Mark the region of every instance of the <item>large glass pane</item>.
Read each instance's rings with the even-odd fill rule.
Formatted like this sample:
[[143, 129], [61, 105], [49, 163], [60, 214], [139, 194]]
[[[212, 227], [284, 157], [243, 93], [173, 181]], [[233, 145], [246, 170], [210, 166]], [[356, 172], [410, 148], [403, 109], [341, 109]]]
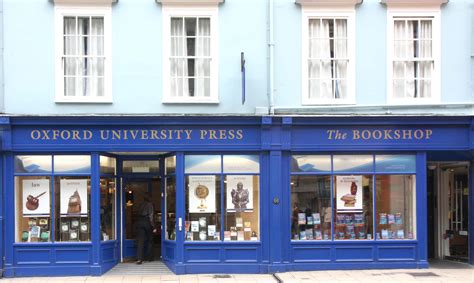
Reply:
[[126, 229], [125, 234], [126, 239], [137, 239], [137, 233], [136, 224], [140, 216], [139, 215], [139, 211], [140, 205], [144, 202], [144, 198], [148, 193], [150, 188], [148, 181], [131, 181], [125, 184], [125, 225]]
[[100, 173], [103, 174], [110, 174], [115, 175], [116, 173], [116, 159], [112, 157], [104, 156], [100, 156]]
[[91, 157], [88, 155], [58, 155], [54, 157], [54, 171], [56, 174], [61, 173], [90, 174], [91, 172]]
[[170, 174], [174, 174], [176, 170], [176, 156], [173, 156], [165, 158], [165, 173], [166, 175]]
[[166, 228], [166, 232], [165, 239], [170, 240], [176, 240], [176, 177], [170, 177], [166, 179], [166, 197], [165, 204]]
[[369, 240], [373, 239], [373, 203], [372, 199], [373, 191], [373, 183], [372, 176], [352, 175], [354, 176], [334, 176], [334, 212], [334, 239], [339, 240]]
[[223, 157], [224, 173], [259, 173], [260, 170], [259, 165], [259, 155], [224, 155]]
[[292, 237], [293, 240], [331, 240], [331, 220], [332, 216], [331, 199], [331, 185], [330, 176], [292, 176], [291, 181], [291, 197], [292, 211], [290, 216], [292, 225], [291, 227]]
[[410, 172], [416, 172], [416, 155], [376, 155], [375, 159], [376, 169], [376, 173], [389, 173]]
[[331, 155], [293, 155], [291, 161], [291, 171], [294, 172], [331, 172]]
[[157, 160], [130, 160], [126, 161], [123, 161], [123, 173], [159, 173], [159, 161]]
[[101, 207], [100, 211], [101, 215], [101, 240], [105, 241], [108, 240], [115, 240], [115, 234], [116, 198], [116, 187], [115, 178], [101, 178], [100, 183], [100, 193], [101, 191], [100, 199], [100, 203]]
[[256, 241], [259, 239], [259, 177], [250, 175], [227, 175], [225, 178], [225, 186], [226, 190], [225, 197], [225, 215], [224, 240], [227, 241], [233, 240], [242, 241], [247, 241], [251, 240]]
[[52, 173], [52, 156], [48, 155], [17, 155], [14, 159], [14, 163], [15, 173]]
[[56, 241], [66, 242], [67, 241], [73, 242], [82, 241], [90, 241], [90, 213], [91, 203], [90, 190], [91, 188], [90, 177], [84, 176], [78, 177], [55, 177], [55, 201], [56, 229]]
[[30, 176], [26, 177], [15, 177], [15, 217], [16, 221], [15, 238], [16, 242], [48, 242], [52, 240], [50, 232], [51, 230], [51, 177]]
[[[373, 172], [373, 155], [333, 155], [333, 164], [335, 172]], [[364, 138], [364, 132], [360, 133], [362, 138]]]
[[186, 214], [185, 225], [186, 241], [195, 241], [220, 240], [220, 213], [221, 207], [220, 196], [221, 192], [220, 183], [220, 175], [194, 175], [186, 177], [185, 202], [185, 208]]
[[376, 179], [377, 188], [376, 193], [376, 207], [377, 239], [381, 240], [396, 239], [416, 239], [416, 219], [415, 214], [416, 208], [415, 191], [415, 175], [378, 175]]
[[221, 173], [221, 155], [186, 155], [185, 158], [185, 173]]

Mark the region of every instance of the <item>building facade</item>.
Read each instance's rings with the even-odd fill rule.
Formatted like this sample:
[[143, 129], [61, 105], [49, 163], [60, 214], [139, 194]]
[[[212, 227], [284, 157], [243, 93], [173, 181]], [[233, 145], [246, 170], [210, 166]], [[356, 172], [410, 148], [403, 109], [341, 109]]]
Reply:
[[29, 0], [1, 2], [2, 31], [1, 150], [0, 266], [4, 276], [101, 275], [119, 263], [135, 259], [138, 210], [146, 194], [151, 194], [154, 210], [153, 256], [163, 261], [174, 273], [263, 273], [294, 270], [372, 268], [427, 268], [431, 259], [448, 259], [474, 263], [474, 216], [473, 151], [474, 5], [467, 0], [330, 0], [157, 0]]

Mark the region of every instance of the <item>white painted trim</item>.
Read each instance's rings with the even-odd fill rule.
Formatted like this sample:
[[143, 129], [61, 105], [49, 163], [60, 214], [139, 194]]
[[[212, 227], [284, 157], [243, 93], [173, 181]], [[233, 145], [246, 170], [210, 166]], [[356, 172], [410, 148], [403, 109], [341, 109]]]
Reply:
[[[355, 10], [353, 7], [349, 9], [339, 9], [335, 11], [332, 9], [316, 9], [312, 7], [307, 8], [303, 6], [302, 13], [302, 56], [301, 60], [302, 88], [301, 96], [302, 100], [302, 105], [308, 106], [311, 105], [334, 105], [355, 104], [356, 102], [355, 94], [356, 90], [355, 81], [356, 73], [355, 68], [356, 64], [355, 37], [356, 30], [355, 15]], [[338, 18], [347, 18], [348, 55], [349, 59], [347, 77], [347, 99], [316, 100], [308, 98], [308, 67], [307, 63], [308, 55], [308, 44], [309, 22], [309, 18], [317, 18], [315, 17]]]
[[54, 4], [57, 5], [87, 5], [91, 6], [100, 5], [110, 5], [113, 3], [115, 3], [119, 1], [117, 0], [53, 0]]
[[[440, 22], [441, 16], [441, 12], [439, 8], [435, 10], [431, 11], [420, 9], [389, 9], [387, 11], [387, 91], [387, 104], [392, 105], [432, 104], [440, 103], [441, 81], [441, 26]], [[392, 82], [393, 72], [393, 42], [394, 38], [393, 29], [394, 19], [397, 18], [424, 17], [430, 17], [432, 20], [432, 50], [434, 62], [432, 77], [432, 84], [431, 88], [432, 92], [430, 98], [393, 98], [393, 86]]]
[[389, 7], [412, 7], [410, 8], [416, 7], [437, 6], [438, 8], [443, 4], [449, 3], [448, 2], [448, 0], [382, 0], [379, 2], [386, 5]]
[[342, 6], [353, 7], [358, 4], [362, 4], [362, 0], [296, 0], [295, 4], [299, 4], [304, 7], [308, 6], [319, 7], [338, 7]]
[[[57, 103], [112, 103], [112, 88], [111, 39], [112, 35], [111, 24], [111, 6], [93, 7], [56, 5], [54, 9], [55, 13], [55, 21], [54, 25], [55, 31], [55, 101]], [[64, 94], [64, 88], [62, 62], [63, 38], [63, 22], [64, 16], [99, 16], [104, 17], [104, 53], [105, 57], [104, 76], [104, 96], [100, 97], [66, 97]]]
[[[164, 6], [162, 10], [162, 39], [163, 43], [162, 48], [163, 51], [162, 56], [162, 84], [163, 82], [162, 91], [162, 103], [208, 103], [215, 104], [219, 103], [218, 86], [219, 74], [218, 70], [219, 62], [219, 50], [218, 7], [206, 6], [185, 7], [179, 6]], [[170, 91], [170, 66], [169, 61], [170, 53], [170, 23], [172, 17], [181, 17], [179, 16], [209, 17], [211, 24], [210, 28], [211, 30], [211, 71], [210, 75], [211, 79], [210, 88], [210, 97], [172, 97]]]
[[164, 5], [184, 5], [188, 6], [193, 5], [217, 5], [221, 3], [224, 3], [224, 0], [156, 0], [157, 3], [160, 3]]

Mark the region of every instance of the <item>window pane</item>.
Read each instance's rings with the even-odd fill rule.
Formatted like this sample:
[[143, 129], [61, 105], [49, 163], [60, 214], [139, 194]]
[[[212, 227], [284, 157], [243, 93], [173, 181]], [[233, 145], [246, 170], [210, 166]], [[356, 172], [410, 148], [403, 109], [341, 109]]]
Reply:
[[375, 159], [376, 163], [376, 173], [387, 173], [408, 172], [416, 172], [416, 156], [412, 155], [376, 155]]
[[165, 158], [165, 174], [174, 174], [176, 170], [176, 156], [173, 156]]
[[103, 17], [92, 17], [91, 22], [92, 26], [91, 27], [91, 34], [94, 35], [98, 35], [103, 36], [104, 34], [104, 21]]
[[54, 157], [54, 170], [56, 174], [61, 173], [70, 173], [91, 174], [91, 157], [87, 155], [58, 155]]
[[259, 239], [259, 177], [250, 175], [229, 175], [225, 177], [225, 186], [226, 190], [225, 199], [225, 217], [224, 240], [227, 241], [235, 240], [240, 241], [247, 241], [251, 240], [256, 241]]
[[104, 56], [104, 37], [102, 36], [93, 36], [91, 37], [90, 38], [90, 48], [89, 52], [87, 52], [89, 55]]
[[184, 35], [183, 30], [183, 18], [171, 18], [171, 26], [170, 24], [171, 30], [171, 36], [182, 36]]
[[201, 36], [210, 36], [210, 18], [199, 18], [199, 31], [198, 35]]
[[15, 210], [16, 222], [15, 236], [16, 242], [47, 242], [52, 241], [50, 232], [51, 228], [50, 224], [51, 218], [51, 181], [50, 177], [30, 176], [26, 177], [15, 177]]
[[210, 56], [210, 38], [199, 38], [197, 39], [196, 54], [198, 56]]
[[291, 181], [291, 195], [292, 211], [291, 216], [292, 228], [292, 240], [331, 240], [331, 220], [332, 216], [331, 199], [331, 184], [329, 176], [292, 176]]
[[291, 172], [329, 172], [331, 171], [331, 156], [327, 155], [293, 155], [291, 161]]
[[[176, 240], [176, 181], [175, 177], [170, 177], [165, 179], [166, 185], [166, 198], [165, 202], [166, 220], [166, 233], [165, 238], [168, 240]], [[166, 158], [169, 159], [171, 158]]]
[[224, 173], [259, 173], [260, 170], [259, 165], [259, 155], [223, 155], [224, 168]]
[[125, 184], [125, 225], [126, 229], [125, 234], [126, 239], [135, 240], [137, 239], [137, 233], [136, 224], [139, 218], [139, 210], [141, 205], [144, 201], [144, 196], [148, 194], [150, 189], [148, 181], [130, 181]]
[[186, 36], [196, 36], [196, 31], [197, 19], [195, 18], [185, 18], [185, 22]]
[[89, 22], [90, 18], [88, 17], [78, 17], [78, 34], [81, 35], [89, 35], [90, 33]]
[[377, 186], [376, 197], [376, 203], [377, 239], [387, 240], [388, 239], [415, 239], [416, 224], [415, 209], [416, 211], [415, 190], [415, 175], [385, 175], [376, 177]]
[[104, 96], [104, 78], [91, 78], [89, 79], [88, 80], [88, 95], [91, 96], [97, 97]]
[[220, 215], [221, 207], [220, 196], [221, 192], [219, 175], [186, 176], [185, 204], [186, 214], [185, 229], [186, 241], [195, 241], [220, 240]]
[[335, 176], [334, 179], [335, 198], [334, 239], [339, 240], [369, 240], [373, 239], [373, 203], [372, 199], [373, 191], [373, 185], [372, 176], [365, 176], [358, 175], [354, 176]]
[[76, 33], [76, 21], [75, 17], [64, 17], [64, 29], [63, 31], [64, 35], [75, 35]]
[[67, 76], [76, 76], [78, 75], [77, 70], [77, 58], [64, 58], [64, 75]]
[[64, 86], [65, 96], [75, 96], [76, 94], [79, 95], [81, 94], [80, 90], [82, 90], [76, 87], [76, 78], [72, 77], [73, 78], [69, 77], [64, 79]]
[[308, 90], [309, 94], [309, 98], [320, 98], [320, 80], [309, 80]]
[[172, 37], [171, 40], [171, 56], [183, 56], [183, 38], [181, 37]]
[[320, 61], [318, 60], [308, 60], [308, 76], [310, 79], [313, 78], [320, 78]]
[[63, 49], [64, 55], [76, 55], [76, 36], [64, 36], [64, 51]]
[[87, 61], [87, 68], [88, 66], [87, 75], [90, 76], [104, 76], [104, 63], [105, 59], [103, 58], [89, 58]]
[[16, 155], [14, 161], [15, 173], [52, 173], [52, 156], [48, 155]]
[[90, 190], [91, 186], [89, 177], [84, 177], [55, 177], [55, 193], [56, 237], [56, 241], [64, 242], [65, 241], [73, 242], [78, 241], [90, 241]]
[[186, 56], [194, 56], [197, 54], [195, 53], [196, 47], [196, 39], [194, 38], [187, 38], [186, 40], [187, 52]]
[[394, 98], [400, 98], [404, 97], [404, 92], [405, 80], [403, 79], [396, 79], [394, 80], [393, 81], [393, 92]]
[[100, 198], [101, 210], [101, 240], [105, 241], [108, 240], [115, 240], [115, 233], [116, 197], [116, 184], [114, 178], [102, 178], [100, 182], [100, 190], [101, 194]]
[[186, 155], [185, 158], [185, 173], [221, 173], [221, 156], [217, 155]]
[[115, 175], [116, 173], [116, 159], [112, 157], [104, 156], [100, 156], [100, 173], [103, 174], [111, 174]]
[[[334, 171], [341, 172], [373, 172], [373, 155], [333, 155], [333, 161]], [[364, 137], [362, 132], [360, 136]]]
[[128, 161], [123, 161], [123, 165], [122, 172], [125, 173], [159, 173], [159, 161], [157, 160], [126, 160]]

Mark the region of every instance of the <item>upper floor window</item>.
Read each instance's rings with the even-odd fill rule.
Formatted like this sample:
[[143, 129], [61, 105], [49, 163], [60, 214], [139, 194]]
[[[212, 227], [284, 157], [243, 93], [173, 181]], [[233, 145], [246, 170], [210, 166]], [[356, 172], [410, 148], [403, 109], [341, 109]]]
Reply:
[[110, 7], [86, 8], [82, 7], [78, 8], [67, 6], [67, 7], [55, 7], [56, 18], [56, 102], [111, 102], [111, 83], [110, 60]]
[[164, 15], [163, 20], [163, 36], [164, 40], [163, 53], [163, 84], [164, 88], [163, 102], [180, 103], [178, 102], [187, 103], [192, 102], [214, 103], [218, 102], [217, 85], [218, 85], [217, 68], [218, 51], [217, 46], [217, 7], [205, 7], [188, 8], [180, 7], [164, 7], [163, 10]]
[[355, 66], [354, 62], [355, 56], [355, 29], [354, 20], [355, 16], [354, 1], [347, 1], [346, 5], [334, 7], [330, 9], [319, 9], [321, 4], [331, 4], [315, 1], [312, 2], [299, 0], [303, 7], [302, 45], [303, 47], [302, 70], [302, 102], [307, 105], [322, 104], [348, 104], [355, 102]]
[[382, 0], [387, 6], [387, 14], [388, 22], [387, 29], [388, 81], [387, 86], [388, 102], [393, 104], [416, 103], [437, 103], [440, 99], [440, 25], [441, 4], [447, 3], [447, 0], [427, 0], [422, 2], [414, 0]]

